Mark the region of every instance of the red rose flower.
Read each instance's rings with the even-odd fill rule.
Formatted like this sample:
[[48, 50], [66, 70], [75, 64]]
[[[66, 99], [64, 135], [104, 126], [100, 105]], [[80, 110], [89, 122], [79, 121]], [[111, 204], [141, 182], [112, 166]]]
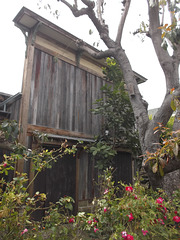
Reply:
[[128, 221], [132, 221], [134, 218], [131, 212], [129, 215], [126, 215], [130, 218], [129, 219]]
[[5, 163], [4, 161], [3, 167], [5, 168], [7, 165], [6, 161]]
[[105, 206], [104, 208], [104, 213], [106, 213], [107, 212], [107, 208]]
[[70, 218], [69, 221], [69, 223], [74, 223], [75, 221], [75, 219], [74, 218]]
[[174, 222], [179, 223], [180, 221], [180, 217], [178, 216], [174, 216], [173, 219]]
[[134, 199], [138, 199], [137, 195], [134, 195]]
[[126, 238], [124, 239], [129, 240], [134, 240], [134, 237], [133, 236], [128, 234]]

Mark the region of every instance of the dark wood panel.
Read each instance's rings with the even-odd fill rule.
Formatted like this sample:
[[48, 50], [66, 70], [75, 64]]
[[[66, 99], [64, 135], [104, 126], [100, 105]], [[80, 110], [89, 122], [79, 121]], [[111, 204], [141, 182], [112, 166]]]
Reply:
[[131, 154], [127, 152], [118, 152], [116, 156], [114, 158], [113, 162], [113, 166], [115, 170], [114, 175], [113, 175], [115, 183], [118, 183], [118, 181], [121, 181], [127, 184], [132, 184], [132, 161]]

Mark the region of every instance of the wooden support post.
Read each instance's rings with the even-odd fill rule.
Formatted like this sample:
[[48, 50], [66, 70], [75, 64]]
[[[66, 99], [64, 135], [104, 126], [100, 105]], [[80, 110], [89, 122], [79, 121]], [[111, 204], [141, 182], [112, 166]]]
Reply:
[[[22, 132], [20, 132], [19, 137], [19, 142], [25, 146], [27, 147], [27, 132], [28, 120], [29, 104], [30, 94], [31, 84], [32, 72], [33, 68], [34, 50], [34, 46], [31, 45], [31, 40], [32, 36], [30, 34], [29, 39], [28, 47], [27, 52], [28, 50], [27, 58], [25, 59], [24, 70], [23, 79], [22, 92], [22, 96], [20, 110], [19, 126], [22, 128]], [[16, 170], [19, 172], [23, 172], [24, 160], [23, 162], [23, 159], [18, 161]]]
[[76, 160], [76, 183], [75, 198], [75, 215], [78, 211], [78, 207], [79, 197], [79, 170], [80, 158], [79, 160], [80, 156], [80, 150], [77, 151]]

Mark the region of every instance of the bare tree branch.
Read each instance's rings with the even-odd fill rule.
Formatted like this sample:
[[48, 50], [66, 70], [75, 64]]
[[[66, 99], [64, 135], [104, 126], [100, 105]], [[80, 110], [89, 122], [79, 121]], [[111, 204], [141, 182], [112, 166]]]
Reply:
[[171, 21], [171, 25], [173, 25], [176, 21], [175, 16], [174, 18], [174, 14], [172, 8], [173, 7], [171, 1], [169, 0], [167, 0], [168, 4], [168, 8], [170, 15]]
[[88, 0], [81, 0], [87, 7], [92, 9], [96, 6], [95, 5], [94, 1]]
[[82, 8], [79, 10], [74, 6], [73, 6], [70, 4], [65, 0], [61, 0], [61, 2], [65, 4], [71, 11], [75, 17], [78, 17], [83, 15], [87, 15], [93, 23], [99, 33], [100, 37], [104, 42], [107, 46], [107, 47], [112, 48], [115, 46], [115, 43], [109, 36], [108, 26], [104, 25], [106, 24], [101, 24], [98, 18], [97, 18], [93, 9], [94, 9], [94, 2], [87, 0], [80, 0], [88, 7], [86, 8]]
[[77, 0], [74, 0], [74, 4], [77, 9], [78, 7]]
[[122, 36], [122, 34], [125, 22], [129, 9], [131, 1], [132, 0], [125, 0], [124, 3], [124, 9], [123, 14], [120, 21], [118, 28], [118, 30], [116, 40], [117, 43], [120, 44]]
[[103, 8], [104, 0], [97, 0], [97, 15], [99, 20], [102, 25], [105, 23], [104, 19], [102, 17], [103, 12]]
[[116, 52], [115, 48], [109, 48], [108, 50], [104, 51], [99, 51], [101, 52], [95, 51], [88, 46], [82, 41], [77, 41], [77, 45], [79, 49], [85, 51], [91, 55], [93, 57], [97, 59], [101, 59], [103, 58], [110, 57], [114, 56], [115, 50]]
[[61, 2], [65, 4], [71, 11], [75, 17], [78, 17], [83, 15], [87, 15], [88, 13], [88, 8], [83, 8], [79, 10], [77, 9], [77, 5], [76, 4], [73, 6], [70, 4], [65, 0], [61, 0]]

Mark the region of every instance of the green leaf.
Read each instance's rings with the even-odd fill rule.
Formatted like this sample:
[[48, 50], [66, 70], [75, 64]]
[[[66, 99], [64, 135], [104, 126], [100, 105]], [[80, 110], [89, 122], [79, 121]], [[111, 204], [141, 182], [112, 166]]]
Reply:
[[164, 176], [164, 172], [162, 166], [160, 164], [159, 168], [159, 172], [162, 178]]

